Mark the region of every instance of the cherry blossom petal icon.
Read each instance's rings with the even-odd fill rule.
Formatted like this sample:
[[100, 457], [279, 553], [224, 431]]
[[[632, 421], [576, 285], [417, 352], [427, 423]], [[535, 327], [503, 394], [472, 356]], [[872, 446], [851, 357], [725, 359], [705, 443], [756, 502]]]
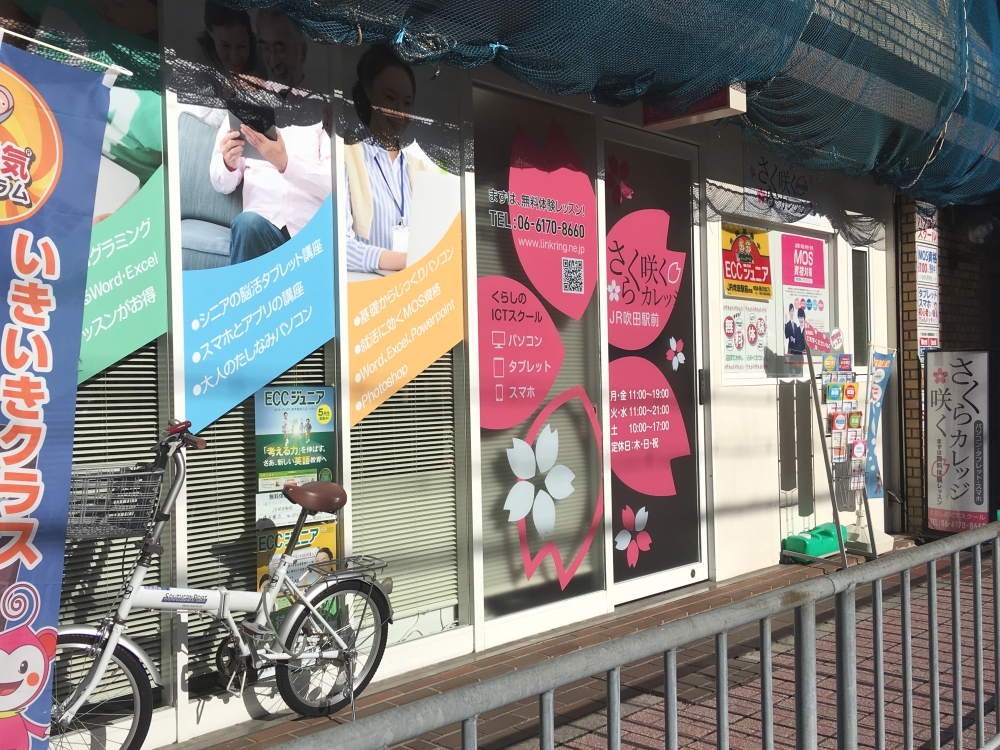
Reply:
[[934, 380], [936, 384], [943, 384], [947, 382], [948, 372], [939, 367], [933, 374]]
[[615, 546], [617, 550], [626, 552], [626, 557], [629, 567], [636, 567], [640, 551], [649, 551], [651, 544], [651, 536], [644, 530], [648, 520], [648, 513], [645, 507], [641, 507], [638, 512], [634, 512], [627, 504], [622, 511], [622, 518], [624, 529], [615, 536]]
[[620, 297], [621, 287], [617, 284], [616, 280], [612, 279], [611, 283], [607, 286], [608, 296], [609, 301], [618, 301]]
[[[514, 523], [521, 521], [530, 511], [535, 529], [543, 539], [554, 531], [556, 516], [554, 501], [568, 497], [574, 490], [572, 483], [576, 476], [568, 467], [556, 463], [558, 455], [558, 430], [553, 430], [547, 423], [537, 437], [534, 452], [528, 442], [512, 437], [512, 448], [507, 449], [508, 463], [518, 480], [509, 491], [503, 509], [509, 512], [508, 521]], [[537, 489], [531, 480], [535, 479], [536, 473], [544, 476], [543, 482], [545, 489]]]
[[670, 347], [666, 354], [667, 360], [671, 362], [673, 370], [677, 371], [679, 366], [685, 362], [685, 355], [683, 354], [684, 340], [677, 340], [672, 336], [669, 341]]

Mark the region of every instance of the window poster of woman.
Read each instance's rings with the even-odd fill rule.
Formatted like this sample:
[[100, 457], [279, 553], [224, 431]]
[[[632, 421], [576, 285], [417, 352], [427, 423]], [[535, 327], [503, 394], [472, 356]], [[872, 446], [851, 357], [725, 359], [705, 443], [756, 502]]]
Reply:
[[341, 51], [349, 77], [344, 86], [344, 167], [341, 179], [342, 254], [346, 259], [348, 290], [348, 332], [352, 426], [462, 340], [464, 327], [463, 252], [458, 105], [459, 89], [452, 83], [459, 74], [452, 70], [409, 66], [387, 45], [374, 45]]

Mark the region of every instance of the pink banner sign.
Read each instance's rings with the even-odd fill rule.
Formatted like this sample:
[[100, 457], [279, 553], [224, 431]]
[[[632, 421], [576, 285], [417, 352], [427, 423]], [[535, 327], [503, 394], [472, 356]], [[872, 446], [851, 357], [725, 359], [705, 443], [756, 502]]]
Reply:
[[480, 406], [482, 428], [498, 430], [509, 428], [528, 418], [538, 407], [548, 393], [557, 376], [564, 358], [564, 347], [551, 318], [542, 302], [523, 284], [505, 277], [489, 276], [478, 280], [479, 318]]
[[685, 266], [685, 254], [666, 249], [670, 217], [666, 211], [655, 209], [634, 211], [620, 219], [607, 236], [608, 320], [609, 344], [622, 349], [638, 350], [650, 345], [663, 330], [674, 308]]
[[782, 261], [783, 285], [822, 289], [825, 289], [825, 278], [824, 245], [822, 240], [787, 234], [782, 234]]
[[643, 494], [666, 497], [676, 494], [671, 462], [674, 458], [690, 455], [691, 450], [683, 418], [673, 390], [660, 370], [651, 362], [642, 357], [622, 357], [609, 364], [610, 387], [612, 471], [627, 486]]
[[596, 198], [591, 177], [587, 173], [579, 156], [558, 122], [553, 117], [545, 150], [540, 149], [523, 129], [518, 127], [512, 149], [509, 179], [509, 220], [517, 255], [529, 279], [541, 295], [558, 310], [575, 319], [581, 318], [590, 300], [597, 281], [597, 221]]

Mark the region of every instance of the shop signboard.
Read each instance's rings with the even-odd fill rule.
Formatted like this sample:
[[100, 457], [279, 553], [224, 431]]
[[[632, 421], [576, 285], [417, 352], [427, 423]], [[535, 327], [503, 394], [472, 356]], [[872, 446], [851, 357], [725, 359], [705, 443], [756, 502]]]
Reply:
[[[185, 0], [165, 2], [163, 33], [169, 67], [168, 87], [177, 95], [178, 115], [171, 125], [177, 135], [176, 179], [180, 185], [180, 234], [173, 258], [182, 265], [182, 330], [174, 333], [183, 343], [184, 415], [198, 432], [334, 337], [338, 325], [334, 276], [335, 257], [331, 149], [332, 117], [327, 47], [309, 41], [288, 17], [275, 8], [230, 13], [232, 33], [246, 35], [247, 44], [233, 47], [203, 26], [204, 4]], [[294, 50], [280, 55], [276, 49]]]
[[919, 243], [927, 243], [937, 247], [938, 243], [938, 215], [937, 208], [933, 205], [917, 201], [916, 204], [916, 241]]
[[917, 284], [938, 285], [938, 264], [939, 260], [938, 249], [936, 244], [918, 242], [916, 246], [917, 261], [916, 266], [916, 280]]
[[918, 356], [922, 367], [924, 364], [926, 352], [930, 350], [935, 350], [940, 347], [939, 330], [937, 327], [931, 328], [918, 327], [917, 331], [918, 345]]
[[[604, 588], [601, 544], [595, 542], [604, 517], [601, 447], [599, 350], [598, 233], [594, 128], [589, 117], [568, 109], [478, 87], [472, 92], [477, 126], [476, 181], [480, 413], [482, 447], [483, 545], [486, 617], [493, 618]], [[639, 317], [636, 335], [647, 335], [655, 305], [651, 300]], [[659, 327], [666, 323], [664, 289], [660, 289]]]
[[[255, 396], [256, 470], [257, 474], [256, 519], [258, 529], [295, 524], [300, 508], [290, 502], [281, 494], [285, 485], [299, 485], [314, 481], [333, 481], [337, 449], [334, 414], [334, 388], [325, 386], [277, 386], [260, 389]], [[334, 514], [317, 514], [312, 520], [334, 518]]]
[[821, 174], [804, 169], [786, 160], [776, 157], [747, 139], [744, 145], [743, 163], [744, 209], [755, 216], [774, 211], [784, 220], [802, 219], [816, 211], [814, 200]]
[[931, 285], [917, 284], [917, 325], [927, 327], [938, 327], [940, 323], [939, 318], [939, 289], [937, 285]]
[[989, 522], [989, 393], [988, 352], [959, 352], [927, 351], [926, 356], [925, 381], [925, 479], [927, 490], [927, 519], [929, 528], [940, 531], [958, 532], [984, 525]]
[[[351, 426], [356, 424], [464, 339], [464, 260], [460, 184], [461, 152], [459, 140], [458, 86], [465, 80], [453, 70], [441, 69], [440, 74], [428, 66], [412, 68], [401, 62], [387, 46], [367, 46], [344, 50], [350, 77], [345, 86], [351, 97], [344, 104], [344, 170], [341, 177], [343, 239], [342, 256], [346, 259], [348, 310], [347, 331]], [[399, 102], [386, 100], [386, 90], [365, 77], [381, 70], [401, 88]], [[404, 111], [398, 118], [384, 115], [386, 107]]]
[[46, 747], [49, 724], [52, 662], [55, 654], [66, 537], [78, 365], [93, 211], [113, 74], [90, 72], [39, 57], [5, 43], [0, 48], [0, 287], [6, 290], [7, 307], [3, 321], [0, 378], [3, 424], [0, 428], [0, 534], [6, 539], [0, 549], [0, 658], [2, 737], [10, 748]]
[[770, 301], [772, 294], [772, 274], [767, 232], [763, 230], [724, 224], [722, 234], [722, 264], [725, 297]]
[[[609, 377], [613, 555], [614, 580], [619, 583], [699, 561], [698, 489], [695, 450], [697, 352], [694, 339], [691, 216], [685, 186], [692, 167], [687, 160], [608, 140], [604, 145], [606, 173], [619, 178], [605, 181], [605, 207], [609, 229], [606, 241]], [[766, 337], [764, 319], [758, 317], [748, 325], [744, 350], [755, 366], [755, 354], [763, 360], [763, 342], [757, 339], [758, 330]], [[735, 304], [766, 310], [766, 301], [732, 300]]]
[[784, 341], [782, 352], [787, 355], [804, 355], [807, 346], [815, 352], [828, 353], [832, 350], [829, 334], [829, 302], [825, 262], [826, 247], [824, 241], [818, 239], [789, 234], [781, 234], [782, 256], [782, 296], [781, 305]]

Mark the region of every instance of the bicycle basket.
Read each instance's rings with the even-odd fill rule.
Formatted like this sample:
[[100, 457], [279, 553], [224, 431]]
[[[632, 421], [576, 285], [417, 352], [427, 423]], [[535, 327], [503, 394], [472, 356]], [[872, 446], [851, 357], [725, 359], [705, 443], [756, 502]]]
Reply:
[[109, 539], [144, 535], [155, 512], [164, 471], [148, 464], [118, 463], [116, 464], [78, 465], [72, 467], [67, 538], [78, 540]]

